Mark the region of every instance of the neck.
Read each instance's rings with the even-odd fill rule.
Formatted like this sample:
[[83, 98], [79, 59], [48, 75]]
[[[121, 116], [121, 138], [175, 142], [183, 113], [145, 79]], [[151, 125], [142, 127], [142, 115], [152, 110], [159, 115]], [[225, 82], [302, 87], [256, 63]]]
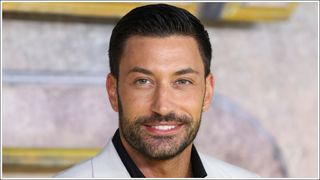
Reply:
[[191, 153], [192, 145], [191, 143], [183, 152], [176, 156], [170, 159], [166, 160], [157, 160], [151, 159], [145, 156], [130, 146], [127, 142], [123, 137], [124, 136], [120, 135], [121, 141], [122, 143], [129, 155], [143, 174], [148, 178], [185, 178], [192, 177], [191, 157]]

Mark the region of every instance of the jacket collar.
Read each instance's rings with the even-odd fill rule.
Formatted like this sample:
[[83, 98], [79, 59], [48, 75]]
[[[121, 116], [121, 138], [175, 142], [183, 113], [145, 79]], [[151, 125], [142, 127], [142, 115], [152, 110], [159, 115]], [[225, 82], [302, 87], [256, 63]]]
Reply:
[[126, 169], [126, 168], [122, 162], [111, 140], [107, 144], [99, 154], [92, 158], [92, 177], [97, 178], [116, 178], [114, 177], [121, 178], [129, 178], [131, 177]]

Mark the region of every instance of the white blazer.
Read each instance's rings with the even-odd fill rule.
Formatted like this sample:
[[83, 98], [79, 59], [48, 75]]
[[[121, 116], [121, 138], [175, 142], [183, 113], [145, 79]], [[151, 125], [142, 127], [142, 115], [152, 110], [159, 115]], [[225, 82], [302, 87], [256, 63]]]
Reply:
[[[54, 178], [131, 178], [120, 158], [111, 140], [105, 147], [99, 154], [94, 157], [87, 160], [81, 162], [57, 174]], [[208, 156], [203, 154], [199, 153], [200, 158], [207, 173], [207, 178], [258, 178], [259, 176], [240, 168], [227, 163]]]

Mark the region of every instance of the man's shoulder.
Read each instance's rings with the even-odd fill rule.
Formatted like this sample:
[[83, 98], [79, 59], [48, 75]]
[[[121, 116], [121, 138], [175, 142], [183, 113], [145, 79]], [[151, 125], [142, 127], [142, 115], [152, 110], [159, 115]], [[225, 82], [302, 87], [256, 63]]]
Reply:
[[259, 176], [253, 173], [241, 168], [223, 161], [217, 159], [208, 155], [207, 155], [200, 153], [199, 153], [202, 162], [206, 170], [208, 179], [209, 178], [259, 178]]
[[56, 175], [55, 178], [112, 178], [119, 177], [126, 178], [130, 177], [130, 176], [127, 171], [115, 149], [112, 142], [110, 140], [109, 143], [104, 147], [100, 153], [92, 158], [89, 159], [81, 162], [80, 163], [73, 166], [72, 167], [61, 172]]
[[67, 169], [59, 173], [54, 177], [57, 178], [89, 178], [93, 177], [92, 159], [88, 159], [88, 160], [83, 161], [78, 164], [75, 165], [70, 168]]

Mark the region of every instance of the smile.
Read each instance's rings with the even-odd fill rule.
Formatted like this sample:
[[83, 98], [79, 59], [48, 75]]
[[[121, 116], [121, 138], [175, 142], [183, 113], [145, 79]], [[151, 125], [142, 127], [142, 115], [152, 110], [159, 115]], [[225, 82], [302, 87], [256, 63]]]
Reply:
[[175, 128], [177, 126], [171, 125], [158, 125], [156, 126], [151, 126], [151, 127], [156, 129], [159, 130], [170, 130]]
[[174, 135], [178, 133], [183, 126], [183, 124], [154, 124], [150, 125], [144, 125], [145, 128], [149, 134], [157, 136], [165, 136]]

